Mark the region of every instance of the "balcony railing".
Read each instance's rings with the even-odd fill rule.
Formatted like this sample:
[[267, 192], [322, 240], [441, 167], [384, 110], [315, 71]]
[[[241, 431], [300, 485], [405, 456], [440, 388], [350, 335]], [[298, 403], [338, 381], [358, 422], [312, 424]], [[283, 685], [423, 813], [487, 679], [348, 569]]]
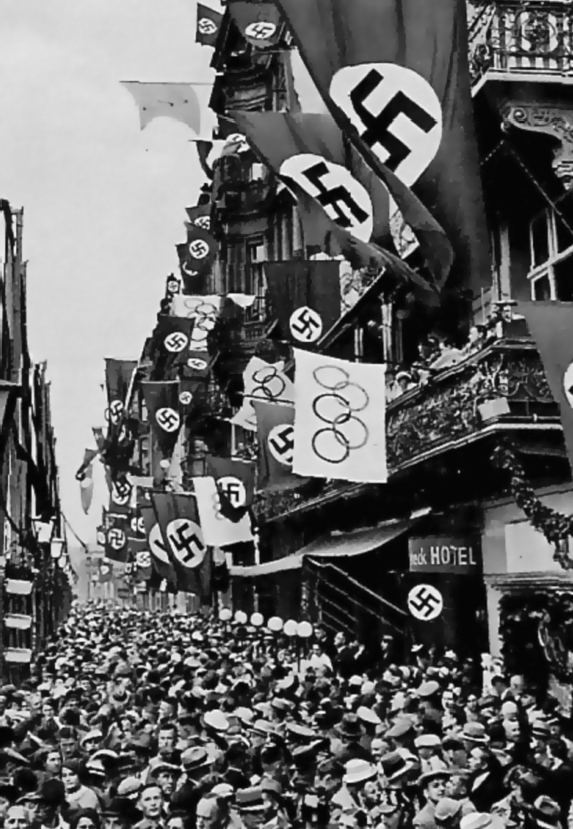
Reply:
[[[500, 339], [455, 365], [437, 373], [429, 380], [388, 403], [386, 416], [387, 452], [390, 475], [430, 457], [479, 439], [493, 432], [502, 433], [507, 429], [531, 428], [532, 424], [554, 428], [559, 425], [559, 410], [548, 386], [541, 361], [532, 341], [525, 339]], [[322, 482], [316, 479], [301, 485], [300, 489], [283, 493], [272, 494], [260, 493], [256, 510], [261, 519], [266, 520], [288, 512], [310, 509], [316, 503], [358, 494], [365, 485], [351, 484], [341, 481]]]
[[533, 0], [527, 4], [513, 0], [493, 0], [480, 5], [477, 10], [470, 1], [469, 8], [469, 54], [472, 83], [475, 84], [488, 73], [505, 73], [564, 75], [573, 75], [572, 59], [573, 53], [573, 18], [569, 0]]

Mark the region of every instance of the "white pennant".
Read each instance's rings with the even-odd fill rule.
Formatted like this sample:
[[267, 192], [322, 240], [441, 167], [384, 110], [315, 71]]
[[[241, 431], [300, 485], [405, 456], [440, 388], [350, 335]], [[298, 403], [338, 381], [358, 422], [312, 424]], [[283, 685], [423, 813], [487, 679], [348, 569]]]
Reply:
[[387, 481], [385, 430], [385, 366], [347, 362], [306, 351], [295, 349], [295, 410], [293, 471], [298, 475], [362, 482], [382, 483]]

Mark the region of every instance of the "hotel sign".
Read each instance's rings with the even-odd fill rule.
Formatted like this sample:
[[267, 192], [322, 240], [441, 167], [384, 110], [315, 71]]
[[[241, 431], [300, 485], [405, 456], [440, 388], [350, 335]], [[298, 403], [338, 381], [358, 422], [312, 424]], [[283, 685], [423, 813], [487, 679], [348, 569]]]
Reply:
[[479, 573], [481, 566], [481, 557], [480, 538], [475, 536], [471, 537], [434, 536], [430, 537], [410, 537], [409, 542], [409, 566], [411, 572], [462, 574]]

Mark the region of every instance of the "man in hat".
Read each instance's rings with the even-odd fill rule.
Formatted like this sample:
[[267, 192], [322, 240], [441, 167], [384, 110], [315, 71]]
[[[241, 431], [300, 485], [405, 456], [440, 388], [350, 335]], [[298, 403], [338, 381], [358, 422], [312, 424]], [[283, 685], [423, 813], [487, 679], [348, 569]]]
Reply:
[[13, 805], [8, 809], [4, 819], [4, 829], [31, 829], [31, 817], [28, 811], [22, 806]]
[[351, 759], [344, 766], [343, 786], [331, 799], [332, 808], [343, 813], [354, 813], [365, 809], [364, 787], [367, 782], [376, 779], [378, 771], [375, 765], [362, 759]]
[[435, 813], [437, 805], [441, 799], [445, 796], [446, 782], [449, 777], [449, 772], [441, 770], [429, 772], [421, 775], [418, 780], [418, 786], [425, 800], [425, 805], [414, 817], [413, 825], [419, 829], [436, 829]]
[[373, 760], [371, 753], [360, 742], [364, 734], [364, 730], [358, 717], [354, 714], [345, 714], [338, 728], [337, 733], [341, 743], [333, 750], [334, 755], [339, 762], [344, 765], [351, 760], [360, 759], [372, 764]]
[[196, 829], [244, 829], [244, 826], [238, 814], [231, 806], [229, 799], [209, 793], [198, 801], [196, 812]]

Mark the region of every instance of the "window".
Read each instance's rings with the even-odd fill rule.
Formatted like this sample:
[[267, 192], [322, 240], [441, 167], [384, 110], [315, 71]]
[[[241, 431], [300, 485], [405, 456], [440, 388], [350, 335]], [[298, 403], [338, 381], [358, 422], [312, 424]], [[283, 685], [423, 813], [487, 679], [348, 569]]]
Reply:
[[573, 301], [573, 232], [553, 209], [548, 208], [534, 218], [530, 224], [530, 264], [529, 279], [531, 283], [531, 296], [535, 301], [550, 300]]

